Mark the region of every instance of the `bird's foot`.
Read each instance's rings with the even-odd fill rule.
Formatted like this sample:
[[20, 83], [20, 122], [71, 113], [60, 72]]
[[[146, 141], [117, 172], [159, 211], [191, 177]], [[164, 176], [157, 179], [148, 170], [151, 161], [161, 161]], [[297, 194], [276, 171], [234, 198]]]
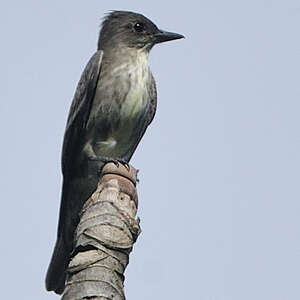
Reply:
[[95, 161], [100, 161], [104, 163], [105, 164], [110, 162], [115, 164], [118, 168], [121, 163], [128, 171], [130, 170], [130, 166], [126, 160], [120, 158], [104, 157], [94, 156], [96, 157], [91, 157], [90, 160]]

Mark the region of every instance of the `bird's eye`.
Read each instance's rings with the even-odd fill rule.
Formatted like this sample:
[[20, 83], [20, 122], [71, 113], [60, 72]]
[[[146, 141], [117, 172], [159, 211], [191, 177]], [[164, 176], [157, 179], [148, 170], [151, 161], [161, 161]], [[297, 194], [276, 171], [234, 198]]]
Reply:
[[134, 27], [135, 31], [141, 33], [139, 32], [143, 32], [145, 29], [145, 25], [142, 23], [139, 22], [135, 24]]

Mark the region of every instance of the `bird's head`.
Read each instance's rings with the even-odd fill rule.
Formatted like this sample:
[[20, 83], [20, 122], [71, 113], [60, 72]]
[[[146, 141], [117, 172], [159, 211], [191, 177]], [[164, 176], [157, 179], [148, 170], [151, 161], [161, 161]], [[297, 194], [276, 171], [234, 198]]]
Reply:
[[125, 11], [114, 11], [106, 16], [102, 24], [102, 28], [100, 31], [98, 43], [98, 49], [103, 49], [104, 51], [106, 47], [125, 47], [149, 50], [156, 44], [159, 43], [183, 38], [184, 36], [180, 34], [160, 30], [154, 23], [144, 16], [137, 13]]

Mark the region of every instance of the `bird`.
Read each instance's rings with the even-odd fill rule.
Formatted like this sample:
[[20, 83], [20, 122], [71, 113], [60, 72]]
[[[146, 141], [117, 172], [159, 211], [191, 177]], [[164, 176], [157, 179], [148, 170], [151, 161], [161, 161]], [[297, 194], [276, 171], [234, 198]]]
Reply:
[[106, 162], [128, 164], [148, 126], [152, 121], [156, 112], [157, 98], [156, 84], [148, 64], [148, 55], [153, 46], [159, 43], [184, 38], [181, 34], [161, 30], [150, 20], [141, 14], [128, 11], [112, 11], [104, 17], [99, 34], [97, 50], [87, 64], [80, 78], [70, 109], [64, 136], [62, 151], [62, 170], [63, 178], [60, 209], [56, 242], [46, 276], [46, 289], [61, 294], [64, 290], [66, 278], [66, 270], [74, 250], [74, 234], [79, 221], [79, 215], [84, 203], [96, 189], [101, 171]]

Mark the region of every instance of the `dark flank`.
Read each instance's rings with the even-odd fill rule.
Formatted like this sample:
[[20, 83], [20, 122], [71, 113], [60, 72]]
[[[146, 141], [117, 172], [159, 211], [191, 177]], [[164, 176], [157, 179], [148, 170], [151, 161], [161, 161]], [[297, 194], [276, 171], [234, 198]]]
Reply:
[[148, 55], [153, 46], [158, 43], [183, 38], [180, 34], [162, 31], [152, 22], [141, 14], [123, 11], [114, 11], [105, 18], [99, 35], [98, 50], [91, 58], [83, 72], [76, 90], [69, 114], [64, 138], [62, 154], [62, 164], [63, 182], [59, 220], [56, 244], [46, 276], [46, 289], [60, 294], [64, 290], [66, 275], [66, 270], [73, 251], [73, 235], [79, 220], [79, 213], [84, 203], [96, 188], [101, 170], [104, 164], [109, 161], [128, 163], [155, 114], [157, 97], [155, 82], [148, 65]]

